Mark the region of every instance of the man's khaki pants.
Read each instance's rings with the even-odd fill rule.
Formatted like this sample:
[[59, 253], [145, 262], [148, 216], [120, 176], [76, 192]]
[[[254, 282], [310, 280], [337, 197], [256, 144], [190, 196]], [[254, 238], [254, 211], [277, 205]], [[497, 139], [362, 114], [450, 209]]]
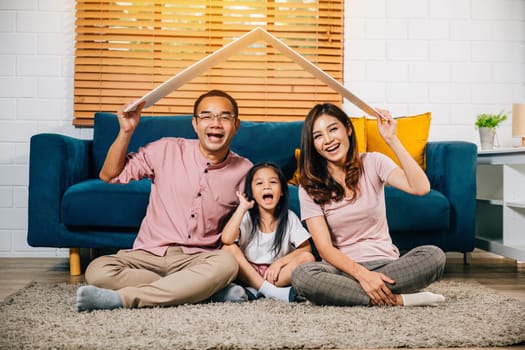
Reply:
[[85, 276], [87, 283], [102, 288], [116, 290], [120, 296], [123, 306], [127, 308], [160, 306], [165, 305], [175, 305], [202, 302], [226, 286], [236, 278], [238, 268], [238, 264], [230, 253], [220, 250], [185, 255], [180, 247], [169, 247], [164, 256], [158, 256], [142, 250], [121, 250], [116, 255], [101, 256], [90, 263], [86, 271]]

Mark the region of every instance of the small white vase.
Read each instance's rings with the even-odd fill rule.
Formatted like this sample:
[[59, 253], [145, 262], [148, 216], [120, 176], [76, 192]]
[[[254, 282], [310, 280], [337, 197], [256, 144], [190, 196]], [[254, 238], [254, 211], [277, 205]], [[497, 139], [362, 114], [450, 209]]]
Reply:
[[481, 149], [486, 150], [493, 149], [494, 145], [494, 141], [496, 132], [494, 129], [485, 127], [480, 127], [479, 130], [480, 139], [481, 145]]

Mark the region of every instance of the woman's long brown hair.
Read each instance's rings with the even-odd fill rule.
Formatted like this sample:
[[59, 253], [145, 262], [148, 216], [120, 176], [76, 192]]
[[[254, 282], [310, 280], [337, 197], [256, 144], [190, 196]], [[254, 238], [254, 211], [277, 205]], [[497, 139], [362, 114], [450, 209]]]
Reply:
[[322, 115], [327, 115], [336, 118], [347, 130], [352, 130], [350, 137], [349, 135], [350, 146], [346, 157], [346, 161], [344, 166], [345, 174], [345, 182], [346, 186], [352, 193], [350, 200], [354, 201], [358, 194], [358, 181], [362, 172], [362, 165], [358, 150], [354, 127], [350, 119], [340, 108], [333, 104], [329, 103], [316, 105], [311, 109], [306, 118], [302, 129], [301, 150], [299, 160], [300, 178], [299, 183], [305, 190], [310, 197], [318, 204], [325, 204], [332, 201], [338, 201], [343, 199], [345, 194], [344, 188], [329, 174], [326, 159], [321, 156], [315, 148], [312, 134], [315, 121]]

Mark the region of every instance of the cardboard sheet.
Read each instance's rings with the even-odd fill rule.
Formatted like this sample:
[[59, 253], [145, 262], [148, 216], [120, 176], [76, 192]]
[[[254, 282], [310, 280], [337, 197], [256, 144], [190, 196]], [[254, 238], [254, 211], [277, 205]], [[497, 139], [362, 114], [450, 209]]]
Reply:
[[262, 40], [266, 42], [276, 49], [280, 51], [315, 77], [326, 84], [364, 112], [369, 115], [382, 117], [376, 110], [352, 93], [336, 80], [299, 54], [283, 42], [262, 28], [257, 27], [213, 53], [191, 65], [128, 106], [124, 111], [129, 111], [134, 110], [141, 102], [146, 101], [144, 108], [148, 107], [178, 88], [234, 54], [254, 42]]

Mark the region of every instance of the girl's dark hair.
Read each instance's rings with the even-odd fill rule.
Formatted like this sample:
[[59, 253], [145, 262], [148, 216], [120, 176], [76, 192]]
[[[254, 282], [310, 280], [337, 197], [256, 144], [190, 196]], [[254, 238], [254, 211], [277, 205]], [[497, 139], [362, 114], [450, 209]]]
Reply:
[[[272, 248], [275, 254], [278, 255], [282, 248], [282, 242], [288, 223], [289, 193], [286, 178], [281, 169], [275, 164], [271, 162], [263, 162], [255, 165], [248, 171], [245, 182], [245, 193], [248, 200], [253, 200], [253, 194], [251, 185], [255, 174], [259, 169], [266, 168], [270, 168], [274, 170], [278, 176], [281, 187], [282, 194], [276, 207], [274, 212], [274, 216], [278, 221], [277, 227]], [[252, 230], [248, 235], [247, 239], [243, 240], [240, 247], [244, 251], [249, 244], [254, 239], [256, 231], [259, 227], [260, 221], [259, 207], [256, 201], [255, 205], [248, 211], [253, 225]]]
[[345, 171], [345, 181], [346, 187], [352, 191], [351, 200], [354, 201], [358, 194], [358, 188], [357, 184], [363, 170], [361, 161], [358, 150], [354, 127], [350, 119], [345, 112], [335, 105], [330, 103], [318, 104], [311, 109], [306, 118], [302, 129], [301, 146], [301, 151], [299, 159], [300, 178], [299, 183], [305, 190], [310, 197], [318, 204], [325, 204], [331, 201], [338, 201], [343, 199], [345, 194], [344, 188], [338, 183], [333, 178], [329, 173], [326, 159], [321, 156], [314, 147], [313, 133], [313, 126], [316, 120], [322, 115], [332, 116], [342, 123], [345, 128], [352, 131], [349, 137], [350, 145], [346, 158], [344, 167]]
[[194, 117], [195, 116], [197, 115], [197, 111], [200, 104], [204, 98], [217, 96], [219, 97], [223, 97], [229, 100], [232, 105], [233, 109], [233, 114], [237, 117], [239, 116], [238, 111], [238, 105], [236, 101], [232, 96], [225, 92], [221, 90], [218, 90], [214, 89], [216, 90], [211, 90], [203, 94], [198, 97], [194, 104], [193, 113]]

